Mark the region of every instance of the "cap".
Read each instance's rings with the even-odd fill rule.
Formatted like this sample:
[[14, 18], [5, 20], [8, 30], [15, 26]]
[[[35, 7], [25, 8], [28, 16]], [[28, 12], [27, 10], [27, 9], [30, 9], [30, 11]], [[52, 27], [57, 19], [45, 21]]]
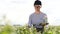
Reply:
[[37, 0], [34, 2], [34, 5], [42, 5], [41, 1]]

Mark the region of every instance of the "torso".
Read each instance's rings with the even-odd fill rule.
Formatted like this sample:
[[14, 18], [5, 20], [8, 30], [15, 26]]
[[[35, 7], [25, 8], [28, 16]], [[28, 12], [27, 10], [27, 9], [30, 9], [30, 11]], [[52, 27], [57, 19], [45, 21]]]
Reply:
[[44, 13], [40, 13], [38, 14], [34, 13], [30, 16], [32, 16], [32, 24], [36, 24], [43, 23], [44, 19], [43, 19], [45, 14]]

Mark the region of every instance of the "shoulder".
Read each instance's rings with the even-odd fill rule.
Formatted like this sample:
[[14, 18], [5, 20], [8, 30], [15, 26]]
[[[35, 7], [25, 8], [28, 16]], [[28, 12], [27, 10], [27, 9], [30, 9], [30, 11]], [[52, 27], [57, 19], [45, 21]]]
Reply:
[[35, 14], [33, 12], [32, 15], [31, 13], [29, 17], [31, 17]]
[[47, 14], [43, 13], [42, 14], [44, 18], [47, 18]]
[[42, 12], [41, 14], [44, 16], [48, 16], [46, 14]]
[[31, 14], [29, 15], [32, 16], [35, 14], [33, 13]]
[[43, 15], [47, 15], [45, 13], [41, 12]]

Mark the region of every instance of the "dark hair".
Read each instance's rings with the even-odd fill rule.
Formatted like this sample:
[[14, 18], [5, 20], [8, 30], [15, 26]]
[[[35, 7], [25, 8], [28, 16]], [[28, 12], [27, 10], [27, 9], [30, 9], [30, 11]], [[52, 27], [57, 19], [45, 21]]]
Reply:
[[37, 0], [34, 2], [34, 5], [42, 5], [41, 1]]

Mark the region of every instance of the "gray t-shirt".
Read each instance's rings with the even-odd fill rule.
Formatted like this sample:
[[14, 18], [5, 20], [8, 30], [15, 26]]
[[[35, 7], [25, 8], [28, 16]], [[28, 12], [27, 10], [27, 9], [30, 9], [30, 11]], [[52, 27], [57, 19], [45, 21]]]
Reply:
[[[29, 16], [29, 20], [28, 24], [30, 27], [34, 24], [39, 25], [37, 24], [43, 23], [47, 23], [47, 15], [46, 14], [41, 12], [42, 13], [36, 14], [37, 13], [33, 13]], [[34, 26], [40, 28], [42, 26]]]

